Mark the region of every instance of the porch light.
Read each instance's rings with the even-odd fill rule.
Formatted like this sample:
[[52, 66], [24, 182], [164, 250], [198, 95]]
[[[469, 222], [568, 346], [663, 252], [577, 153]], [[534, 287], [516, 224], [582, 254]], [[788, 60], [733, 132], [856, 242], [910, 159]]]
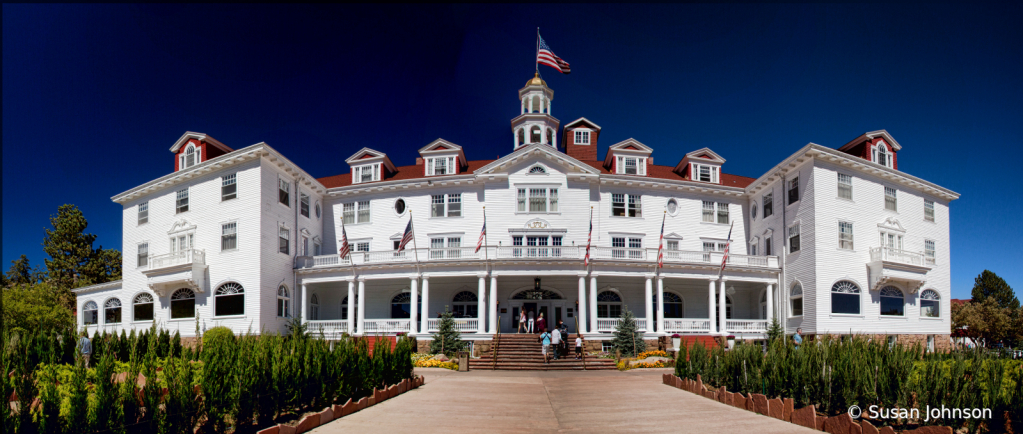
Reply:
[[530, 291], [527, 291], [525, 295], [527, 299], [532, 299], [539, 300], [543, 298], [544, 292], [541, 288], [541, 281], [540, 277], [535, 277], [534, 282], [534, 289]]

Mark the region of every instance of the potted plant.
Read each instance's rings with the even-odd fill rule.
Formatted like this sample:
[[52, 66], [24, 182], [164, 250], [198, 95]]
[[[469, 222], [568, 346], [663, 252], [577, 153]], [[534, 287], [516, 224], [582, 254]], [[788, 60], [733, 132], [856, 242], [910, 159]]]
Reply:
[[727, 348], [730, 350], [734, 348], [735, 340], [735, 336], [733, 335], [728, 335], [727, 338]]
[[676, 333], [671, 336], [672, 340], [673, 347], [676, 352], [680, 350], [679, 349], [681, 344], [681, 335]]

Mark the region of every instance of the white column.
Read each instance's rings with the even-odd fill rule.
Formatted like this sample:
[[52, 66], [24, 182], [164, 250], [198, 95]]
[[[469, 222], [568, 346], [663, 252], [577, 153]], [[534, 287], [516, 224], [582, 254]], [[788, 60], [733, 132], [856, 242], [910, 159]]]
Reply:
[[429, 277], [424, 275], [422, 278], [422, 311], [420, 315], [421, 319], [419, 333], [429, 333], [429, 329], [428, 322], [431, 317], [429, 310]]
[[766, 307], [767, 313], [766, 318], [768, 322], [768, 328], [771, 321], [774, 316], [773, 309], [773, 284], [768, 284], [766, 290]]
[[718, 307], [720, 315], [719, 324], [719, 333], [724, 334], [728, 333], [726, 326], [727, 317], [726, 312], [727, 307], [726, 300], [726, 285], [727, 281], [722, 278], [719, 285], [719, 295], [718, 293], [719, 301], [719, 305]]
[[528, 99], [528, 112], [531, 113], [533, 112], [533, 102], [534, 98], [531, 96], [529, 96]]
[[498, 328], [497, 313], [497, 276], [491, 273], [489, 305], [489, 333], [493, 334], [497, 333]]
[[546, 98], [540, 97], [539, 100], [539, 113], [545, 113], [544, 107], [545, 99]]
[[525, 114], [526, 110], [526, 101], [524, 98], [521, 102], [521, 113], [519, 114]]
[[301, 286], [302, 290], [302, 303], [301, 310], [302, 308], [301, 319], [301, 323], [307, 323], [308, 319], [308, 300], [309, 296], [306, 284], [304, 282]]
[[653, 303], [652, 298], [653, 294], [652, 289], [652, 283], [653, 275], [645, 275], [645, 296], [644, 300], [645, 314], [647, 322], [646, 332], [654, 332], [654, 327], [653, 322], [654, 318]]
[[665, 322], [664, 313], [664, 292], [663, 277], [658, 276], [657, 281], [657, 297], [658, 301], [657, 310], [658, 318], [657, 320], [656, 331], [663, 333], [664, 331], [664, 320]]
[[547, 109], [546, 114], [551, 114], [551, 100], [547, 100]]
[[515, 148], [518, 148], [519, 144], [520, 145], [519, 141], [519, 137], [517, 131], [514, 131], [513, 129], [514, 143]]
[[417, 329], [418, 309], [418, 274], [410, 279], [410, 334], [415, 334]]
[[709, 294], [708, 298], [709, 304], [709, 312], [708, 316], [710, 325], [710, 333], [712, 334], [716, 333], [717, 328], [715, 318], [715, 283], [712, 279], [709, 282]]
[[598, 333], [597, 318], [597, 278], [595, 275], [591, 275], [590, 284], [590, 298], [589, 302], [590, 312], [590, 322], [589, 333]]
[[354, 334], [356, 320], [355, 315], [356, 309], [355, 284], [355, 280], [348, 280], [348, 291], [347, 298], [348, 296], [347, 313], [347, 328], [349, 334]]
[[478, 291], [477, 295], [478, 299], [477, 314], [478, 321], [477, 328], [477, 334], [483, 334], [486, 332], [486, 323], [485, 321], [487, 317], [486, 312], [487, 310], [485, 300], [487, 299], [486, 294], [486, 274], [477, 274], [478, 280]]
[[578, 305], [576, 315], [577, 315], [578, 327], [577, 333], [586, 333], [587, 325], [586, 320], [587, 316], [586, 313], [587, 309], [586, 296], [586, 291], [585, 274], [578, 274]]
[[357, 325], [358, 335], [360, 336], [364, 334], [365, 326], [365, 279], [360, 277], [358, 280], [358, 293], [357, 300], [358, 306], [357, 311], [358, 321]]

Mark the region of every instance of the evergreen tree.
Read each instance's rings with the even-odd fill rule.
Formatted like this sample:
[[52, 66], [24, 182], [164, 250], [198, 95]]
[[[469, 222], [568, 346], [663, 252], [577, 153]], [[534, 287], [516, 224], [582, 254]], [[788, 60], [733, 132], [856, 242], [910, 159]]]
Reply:
[[784, 330], [781, 325], [777, 317], [773, 317], [767, 330], [768, 342], [769, 343], [773, 342], [776, 339], [784, 337]]
[[97, 235], [83, 233], [88, 224], [81, 211], [74, 205], [66, 204], [58, 207], [58, 214], [50, 218], [53, 229], [45, 229], [45, 237], [43, 243], [44, 250], [50, 258], [45, 260], [48, 277], [68, 307], [73, 304], [73, 297], [69, 290], [78, 287], [121, 279], [121, 253], [115, 250], [104, 250], [102, 246], [96, 249], [92, 247]]
[[997, 303], [999, 307], [1006, 308], [1015, 311], [1020, 308], [1020, 303], [1013, 290], [1003, 279], [989, 270], [985, 270], [975, 278], [975, 285], [972, 291], [972, 301], [978, 303], [982, 302], [989, 297], [993, 298]]
[[29, 260], [26, 255], [21, 255], [19, 259], [13, 261], [11, 266], [4, 277], [3, 282], [7, 285], [29, 285], [43, 281], [45, 277], [45, 273], [37, 268], [33, 269], [30, 265]]
[[466, 343], [460, 339], [460, 333], [456, 330], [453, 315], [448, 309], [442, 315], [439, 323], [438, 332], [434, 334], [430, 349], [433, 354], [444, 353], [450, 356], [461, 350], [465, 347]]
[[638, 329], [633, 313], [625, 306], [623, 306], [623, 311], [613, 336], [612, 345], [613, 349], [619, 351], [622, 356], [632, 357], [646, 350], [646, 346], [645, 342], [642, 338], [642, 333]]

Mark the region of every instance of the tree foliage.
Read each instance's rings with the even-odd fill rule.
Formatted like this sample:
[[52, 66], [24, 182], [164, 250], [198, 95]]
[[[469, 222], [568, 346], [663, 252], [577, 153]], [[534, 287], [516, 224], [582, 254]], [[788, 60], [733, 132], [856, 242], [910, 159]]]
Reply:
[[646, 350], [646, 344], [642, 337], [642, 333], [638, 331], [638, 328], [633, 314], [627, 307], [623, 305], [623, 310], [612, 340], [612, 345], [613, 349], [619, 351], [622, 356], [632, 357]]
[[24, 285], [37, 283], [45, 280], [45, 272], [37, 267], [34, 269], [30, 266], [30, 262], [26, 255], [22, 254], [19, 259], [13, 261], [2, 282], [4, 287], [11, 285]]
[[52, 331], [63, 330], [74, 327], [74, 318], [71, 311], [62, 302], [54, 288], [47, 283], [37, 283], [12, 286], [3, 290], [3, 309], [2, 316], [5, 327], [18, 327], [28, 330], [47, 330]]
[[66, 204], [59, 207], [57, 215], [50, 217], [52, 229], [46, 228], [43, 244], [44, 250], [50, 258], [45, 260], [48, 280], [69, 307], [73, 299], [69, 290], [78, 287], [121, 279], [121, 253], [116, 250], [107, 250], [100, 247], [94, 249], [93, 244], [97, 235], [84, 233], [88, 225], [83, 213], [74, 205]]
[[981, 302], [988, 298], [994, 299], [999, 307], [1003, 308], [1007, 308], [1015, 311], [1020, 308], [1020, 303], [1013, 290], [1003, 279], [993, 272], [985, 270], [975, 278], [975, 284], [971, 294], [973, 302]]
[[434, 334], [430, 349], [432, 354], [443, 353], [450, 356], [461, 350], [465, 347], [466, 343], [460, 339], [460, 332], [456, 330], [453, 315], [448, 309], [442, 313], [438, 328], [438, 332]]
[[1018, 314], [1007, 308], [1002, 308], [994, 297], [988, 297], [979, 301], [975, 300], [965, 303], [952, 305], [952, 312], [953, 329], [960, 331], [979, 345], [990, 348], [998, 343], [1014, 339], [1019, 330], [1014, 327]]

